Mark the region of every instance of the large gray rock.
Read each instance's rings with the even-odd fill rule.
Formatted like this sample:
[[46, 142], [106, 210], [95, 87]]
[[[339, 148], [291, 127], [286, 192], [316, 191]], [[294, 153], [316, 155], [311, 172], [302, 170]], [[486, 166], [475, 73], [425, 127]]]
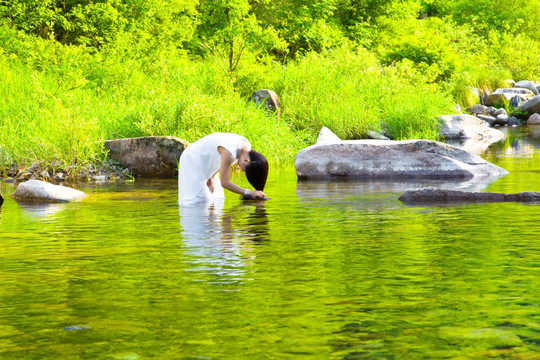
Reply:
[[440, 124], [439, 135], [445, 139], [463, 139], [467, 138], [474, 139], [491, 139], [495, 142], [504, 139], [505, 135], [501, 131], [492, 128], [484, 121], [474, 116], [466, 114], [461, 114], [457, 115], [449, 115], [439, 116]]
[[352, 140], [331, 144], [314, 145], [300, 151], [295, 157], [295, 165], [298, 178], [303, 179], [343, 178], [348, 177], [370, 179], [469, 179], [475, 177], [500, 177], [506, 175], [507, 171], [484, 160], [478, 156], [456, 147], [435, 141], [419, 140], [394, 141], [389, 140]]
[[174, 177], [177, 172], [178, 164], [180, 157], [184, 150], [189, 144], [187, 141], [171, 136], [165, 136], [157, 137], [145, 137], [111, 140], [105, 141], [105, 146], [109, 151], [109, 157], [114, 160], [119, 162], [124, 168], [128, 168], [134, 176], [143, 177], [170, 178]]
[[534, 113], [540, 113], [540, 95], [535, 96], [525, 103], [518, 107], [518, 111], [521, 112], [526, 113], [530, 115]]
[[468, 202], [540, 202], [540, 192], [524, 192], [511, 194], [484, 192], [475, 192], [426, 187], [427, 188], [411, 189], [406, 190], [399, 198], [400, 201], [407, 203], [427, 203]]
[[507, 89], [497, 89], [492, 93], [486, 96], [484, 100], [484, 105], [491, 106], [502, 100], [509, 101], [515, 96], [517, 96], [525, 101], [527, 101], [535, 95], [531, 90], [522, 88], [511, 88]]
[[513, 86], [520, 88], [522, 88], [530, 90], [535, 94], [533, 95], [538, 95], [538, 91], [536, 87], [538, 85], [528, 80], [521, 80], [523, 81], [519, 81]]
[[15, 191], [11, 195], [13, 198], [30, 202], [69, 202], [81, 199], [87, 195], [84, 192], [68, 187], [52, 184], [44, 181], [36, 180], [30, 180], [26, 182], [20, 183]]
[[274, 91], [266, 89], [262, 89], [254, 92], [249, 100], [257, 104], [264, 104], [267, 110], [274, 112], [279, 116], [280, 114], [280, 102], [277, 95]]

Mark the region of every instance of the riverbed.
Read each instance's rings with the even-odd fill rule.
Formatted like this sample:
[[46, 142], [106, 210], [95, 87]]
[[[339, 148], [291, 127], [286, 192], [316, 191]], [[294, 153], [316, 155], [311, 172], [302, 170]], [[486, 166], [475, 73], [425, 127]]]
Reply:
[[[397, 199], [406, 188], [426, 185], [500, 192], [540, 191], [540, 127], [509, 129], [506, 141], [493, 145], [481, 156], [511, 172], [507, 176], [490, 183], [425, 183], [376, 181], [298, 182], [292, 165], [271, 169], [266, 192], [272, 199], [266, 202], [244, 202], [234, 195], [208, 208], [178, 208], [176, 180], [136, 180], [132, 183], [80, 186], [89, 196], [78, 203], [39, 205], [19, 204], [8, 196], [15, 188], [2, 183], [5, 200], [0, 213], [0, 358], [13, 359], [485, 359], [537, 359], [540, 353], [540, 205], [512, 203], [454, 205], [406, 206]], [[240, 173], [233, 180], [247, 187], [248, 183]]]

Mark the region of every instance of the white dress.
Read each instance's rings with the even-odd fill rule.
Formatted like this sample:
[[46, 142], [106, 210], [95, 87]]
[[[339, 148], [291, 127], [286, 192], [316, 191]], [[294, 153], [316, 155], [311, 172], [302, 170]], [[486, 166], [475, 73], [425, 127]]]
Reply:
[[[220, 182], [218, 172], [220, 168], [221, 160], [221, 155], [218, 151], [218, 147], [220, 146], [228, 150], [235, 160], [238, 159], [244, 141], [246, 141], [250, 150], [251, 146], [245, 138], [239, 135], [230, 133], [213, 133], [198, 140], [187, 147], [183, 152], [180, 158], [179, 167], [179, 203], [184, 205], [203, 201], [208, 202], [220, 198], [224, 198], [224, 192]], [[208, 180], [214, 176], [214, 192], [212, 193], [206, 184]]]

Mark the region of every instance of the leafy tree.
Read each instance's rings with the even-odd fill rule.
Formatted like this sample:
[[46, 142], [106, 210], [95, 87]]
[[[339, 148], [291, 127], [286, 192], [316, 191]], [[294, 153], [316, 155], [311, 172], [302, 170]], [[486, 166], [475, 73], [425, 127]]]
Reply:
[[224, 52], [228, 61], [228, 71], [232, 73], [237, 67], [243, 54], [246, 50], [261, 54], [274, 50], [282, 49], [285, 45], [272, 26], [262, 26], [252, 9], [260, 3], [256, 2], [252, 4], [247, 0], [202, 0], [198, 8], [198, 25], [197, 29], [198, 43], [201, 47], [209, 51], [216, 56]]

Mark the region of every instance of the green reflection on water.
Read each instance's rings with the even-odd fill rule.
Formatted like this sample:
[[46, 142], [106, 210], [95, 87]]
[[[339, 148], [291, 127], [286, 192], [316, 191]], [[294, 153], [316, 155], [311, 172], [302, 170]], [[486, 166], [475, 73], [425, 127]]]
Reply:
[[[377, 182], [297, 183], [293, 167], [272, 170], [267, 192], [273, 199], [261, 204], [243, 202], [231, 195], [224, 204], [207, 209], [178, 209], [175, 181], [153, 181], [83, 189], [91, 195], [81, 202], [48, 206], [26, 206], [6, 197], [14, 189], [2, 184], [5, 201], [0, 217], [0, 359], [81, 359], [138, 359], [166, 358], [254, 359], [468, 359], [491, 358], [532, 359], [540, 352], [540, 279], [539, 206], [510, 203], [459, 206], [407, 207], [396, 199], [411, 184]], [[512, 173], [486, 187], [491, 191], [540, 191], [538, 149], [532, 135], [515, 132], [504, 146], [493, 146], [485, 156]], [[235, 180], [248, 186], [239, 174]]]

